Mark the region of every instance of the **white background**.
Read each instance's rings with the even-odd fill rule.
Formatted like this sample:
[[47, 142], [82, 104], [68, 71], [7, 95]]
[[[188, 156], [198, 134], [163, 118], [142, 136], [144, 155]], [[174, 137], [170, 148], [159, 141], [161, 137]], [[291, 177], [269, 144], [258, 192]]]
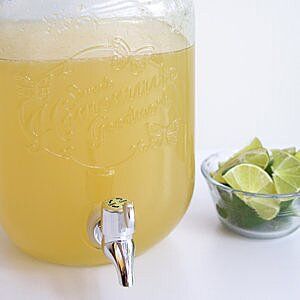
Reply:
[[[219, 224], [204, 181], [199, 172], [200, 161], [198, 156], [197, 168], [196, 191], [189, 211], [181, 223], [168, 238], [141, 257], [136, 259], [136, 286], [130, 290], [125, 290], [117, 286], [115, 272], [111, 266], [96, 268], [67, 268], [39, 262], [21, 253], [9, 242], [4, 233], [0, 231], [0, 299], [19, 300], [120, 300], [158, 300], [162, 299], [181, 300], [298, 300], [300, 296], [300, 232], [282, 239], [267, 241], [256, 241], [243, 238], [231, 233]], [[300, 40], [300, 0], [204, 0], [196, 3], [197, 35], [197, 147], [201, 149], [201, 159], [210, 152], [220, 148], [237, 148], [254, 136], [259, 136], [269, 145], [300, 145], [298, 116], [300, 109]]]
[[197, 100], [198, 104], [197, 113], [197, 145], [202, 149], [237, 148], [254, 136], [259, 136], [268, 146], [285, 145], [300, 145], [299, 117], [300, 113], [300, 0], [195, 0], [196, 7], [198, 59], [197, 69], [198, 73], [197, 90]]

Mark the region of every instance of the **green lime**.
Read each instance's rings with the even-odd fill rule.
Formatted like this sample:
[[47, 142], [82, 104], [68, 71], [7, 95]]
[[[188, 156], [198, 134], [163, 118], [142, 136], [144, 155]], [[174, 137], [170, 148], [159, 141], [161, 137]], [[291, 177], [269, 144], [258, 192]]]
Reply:
[[279, 194], [292, 194], [296, 192], [298, 192], [297, 191], [294, 186], [293, 186], [289, 183], [284, 180], [280, 177], [276, 175], [273, 175], [273, 179], [275, 184], [276, 192]]
[[[241, 164], [236, 166], [231, 169], [223, 176], [227, 184], [233, 188], [239, 190], [246, 192], [264, 194], [276, 194], [274, 183], [272, 179], [266, 171], [259, 167], [255, 165], [251, 164]], [[265, 220], [271, 220], [275, 218], [278, 214], [280, 210], [280, 201], [272, 198], [268, 199], [259, 197], [247, 196], [241, 193], [238, 193], [238, 196], [249, 206], [254, 209], [261, 218]]]
[[238, 164], [245, 163], [251, 163], [259, 166], [263, 168], [267, 167], [270, 161], [268, 153], [266, 149], [264, 149], [259, 139], [255, 138], [251, 143], [240, 151], [233, 155], [230, 159], [223, 163], [219, 163], [219, 168], [216, 172], [211, 175], [217, 181], [221, 183], [226, 183], [225, 179], [223, 178], [223, 174], [233, 167]]
[[277, 151], [273, 157], [274, 161], [273, 168], [273, 173], [274, 171], [273, 177], [276, 185], [276, 189], [278, 193], [294, 193], [300, 191], [300, 160], [294, 156], [284, 152], [281, 153]]
[[296, 153], [296, 147], [292, 147], [283, 149], [281, 150], [288, 153], [288, 154], [295, 155]]
[[285, 152], [287, 151], [279, 150], [271, 150], [272, 156], [272, 162], [273, 160], [272, 167], [272, 171], [276, 170], [281, 163], [287, 158], [289, 157], [289, 153]]
[[260, 167], [264, 169], [267, 168], [268, 165], [270, 161], [270, 158], [267, 150], [263, 148], [259, 149], [257, 149], [249, 151], [245, 153], [240, 157], [241, 161], [241, 162], [246, 163], [253, 164]]
[[255, 137], [248, 146], [245, 147], [234, 155], [233, 157], [237, 157], [246, 152], [257, 149], [263, 148], [263, 146], [260, 140], [256, 137]]
[[245, 203], [252, 208], [257, 212], [258, 216], [265, 220], [269, 221], [274, 219], [275, 218], [276, 218], [280, 211], [280, 201], [276, 199], [272, 198], [250, 198], [252, 199], [248, 199], [248, 203]]
[[252, 193], [269, 194], [274, 194], [276, 193], [274, 185], [272, 179], [267, 172], [266, 172], [261, 168], [255, 165], [246, 163], [238, 165], [231, 169], [223, 176], [226, 181], [232, 188], [246, 192]]

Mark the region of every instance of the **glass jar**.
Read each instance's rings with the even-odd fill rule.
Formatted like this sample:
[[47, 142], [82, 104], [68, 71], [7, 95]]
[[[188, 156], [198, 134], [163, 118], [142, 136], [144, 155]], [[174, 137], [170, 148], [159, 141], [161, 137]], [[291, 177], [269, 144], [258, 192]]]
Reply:
[[136, 216], [136, 233], [134, 239], [137, 246], [137, 253], [142, 253], [166, 236], [182, 218], [190, 202], [194, 183], [194, 35], [193, 6], [191, 1], [177, 0], [103, 0], [93, 1], [5, 0], [0, 2], [0, 201], [0, 215], [1, 223], [12, 241], [24, 251], [40, 259], [67, 265], [95, 265], [107, 262], [105, 256], [91, 244], [89, 235], [90, 221], [99, 213], [103, 201], [118, 196], [130, 199], [134, 204]]

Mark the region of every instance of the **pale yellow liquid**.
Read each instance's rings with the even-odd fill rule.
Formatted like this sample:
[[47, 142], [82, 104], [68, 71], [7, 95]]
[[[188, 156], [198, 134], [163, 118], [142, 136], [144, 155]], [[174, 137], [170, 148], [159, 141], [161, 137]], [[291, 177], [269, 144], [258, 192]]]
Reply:
[[194, 50], [182, 35], [175, 33], [165, 24], [153, 21], [93, 24], [86, 21], [79, 25], [70, 20], [65, 27], [61, 23], [45, 24], [36, 22], [0, 23], [0, 216], [2, 225], [15, 244], [26, 252], [36, 257], [58, 263], [74, 265], [92, 265], [105, 263], [106, 260], [101, 251], [94, 248], [89, 241], [88, 233], [89, 221], [99, 211], [102, 201], [116, 196], [128, 198], [134, 202], [136, 213], [136, 229], [135, 240], [138, 254], [143, 252], [166, 236], [180, 220], [187, 209], [192, 194], [194, 179]]

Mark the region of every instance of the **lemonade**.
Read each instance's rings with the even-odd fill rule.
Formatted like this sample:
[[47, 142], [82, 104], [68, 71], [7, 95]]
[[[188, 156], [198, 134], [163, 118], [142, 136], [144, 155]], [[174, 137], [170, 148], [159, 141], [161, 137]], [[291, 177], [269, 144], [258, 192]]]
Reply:
[[192, 194], [194, 179], [194, 49], [182, 35], [172, 31], [167, 24], [157, 21], [145, 21], [93, 22], [89, 20], [65, 20], [61, 21], [43, 21], [1, 22], [0, 29], [0, 216], [3, 227], [17, 246], [33, 256], [53, 262], [72, 265], [93, 265], [107, 262], [102, 252], [93, 248], [89, 241], [87, 230], [90, 216], [101, 208], [101, 202], [117, 195], [134, 201], [137, 222], [135, 240], [139, 254], [166, 236], [182, 217], [188, 206]]

